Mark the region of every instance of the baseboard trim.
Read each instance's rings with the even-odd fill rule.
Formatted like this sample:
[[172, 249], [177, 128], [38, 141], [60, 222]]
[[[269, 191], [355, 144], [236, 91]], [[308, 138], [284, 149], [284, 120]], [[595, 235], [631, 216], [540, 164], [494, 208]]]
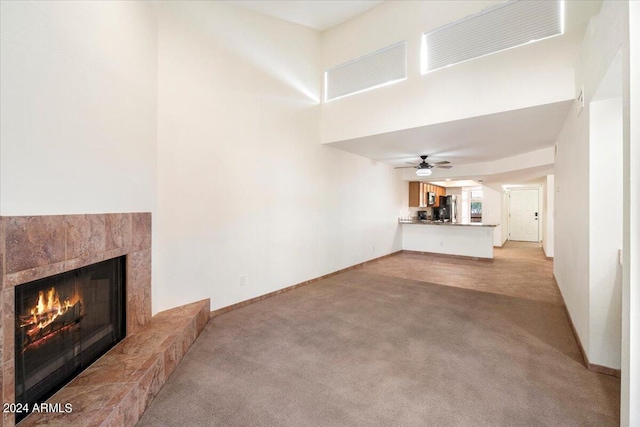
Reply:
[[492, 258], [487, 258], [468, 256], [460, 255], [444, 254], [440, 253], [428, 252], [408, 250], [403, 250], [400, 252], [404, 253], [421, 255], [448, 258], [454, 258], [468, 260], [481, 261], [488, 262], [492, 262], [495, 260]]
[[553, 256], [549, 257], [550, 256], [547, 256], [545, 249], [544, 251], [544, 246], [541, 247], [543, 254], [547, 260], [553, 260], [554, 258]]
[[593, 364], [589, 363], [588, 368], [589, 370], [594, 372], [616, 377], [621, 379], [621, 370], [607, 367], [601, 365]]
[[394, 252], [360, 263], [351, 266], [346, 268], [342, 269], [296, 284], [284, 288], [256, 297], [214, 310], [210, 312], [210, 317], [215, 317], [226, 313], [249, 305], [295, 289], [333, 276], [347, 271], [352, 270], [383, 259], [397, 254], [403, 252], [402, 250]]
[[585, 367], [589, 368], [589, 363], [587, 355], [578, 334], [571, 316], [569, 312], [561, 292], [560, 292], [564, 310], [567, 316], [573, 334], [575, 338], [582, 356]]
[[583, 358], [583, 363], [587, 369], [593, 372], [604, 374], [616, 377], [621, 378], [621, 370], [590, 363], [586, 352], [583, 346], [574, 324], [574, 323], [568, 309], [561, 290], [558, 285], [557, 280], [554, 273], [553, 277], [555, 284], [559, 291], [564, 309], [568, 319], [573, 334], [578, 344], [579, 349]]

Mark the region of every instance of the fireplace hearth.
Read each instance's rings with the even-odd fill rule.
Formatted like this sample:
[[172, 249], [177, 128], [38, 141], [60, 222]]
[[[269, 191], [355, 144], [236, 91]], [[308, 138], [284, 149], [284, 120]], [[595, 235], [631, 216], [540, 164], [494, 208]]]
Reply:
[[[49, 397], [122, 339], [126, 333], [124, 257], [119, 257], [18, 286], [15, 290], [15, 381], [16, 403], [23, 407], [30, 408]], [[28, 414], [20, 413], [16, 422]]]

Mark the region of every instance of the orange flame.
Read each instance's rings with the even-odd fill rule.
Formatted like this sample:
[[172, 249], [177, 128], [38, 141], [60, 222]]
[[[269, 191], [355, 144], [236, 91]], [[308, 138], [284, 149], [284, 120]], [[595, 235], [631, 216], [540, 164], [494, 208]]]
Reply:
[[30, 310], [30, 317], [19, 326], [26, 328], [27, 335], [31, 337], [36, 335], [43, 329], [55, 321], [55, 319], [66, 312], [73, 304], [68, 298], [61, 302], [58, 294], [53, 286], [49, 291], [39, 291], [38, 301], [35, 307]]

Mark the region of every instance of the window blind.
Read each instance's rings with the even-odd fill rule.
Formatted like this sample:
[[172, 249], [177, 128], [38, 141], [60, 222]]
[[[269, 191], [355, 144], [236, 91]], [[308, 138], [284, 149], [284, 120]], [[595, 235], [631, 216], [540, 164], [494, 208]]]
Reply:
[[543, 39], [562, 34], [564, 30], [564, 2], [560, 0], [531, 1], [525, 0], [516, 0], [500, 4], [430, 32], [423, 34], [422, 69], [423, 74], [448, 66]]
[[407, 73], [406, 48], [406, 40], [369, 54], [326, 70], [325, 75], [325, 101], [332, 100], [406, 79]]

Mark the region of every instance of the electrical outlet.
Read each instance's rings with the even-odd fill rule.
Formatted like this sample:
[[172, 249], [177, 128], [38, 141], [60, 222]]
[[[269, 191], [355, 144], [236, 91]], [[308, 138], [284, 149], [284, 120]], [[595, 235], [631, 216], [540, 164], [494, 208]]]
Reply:
[[243, 274], [239, 276], [239, 278], [240, 286], [243, 287], [246, 285], [246, 276], [247, 275]]
[[443, 247], [444, 246], [444, 242], [442, 241], [440, 241], [440, 246]]
[[376, 248], [374, 244], [372, 248], [372, 253], [375, 254], [376, 252]]

